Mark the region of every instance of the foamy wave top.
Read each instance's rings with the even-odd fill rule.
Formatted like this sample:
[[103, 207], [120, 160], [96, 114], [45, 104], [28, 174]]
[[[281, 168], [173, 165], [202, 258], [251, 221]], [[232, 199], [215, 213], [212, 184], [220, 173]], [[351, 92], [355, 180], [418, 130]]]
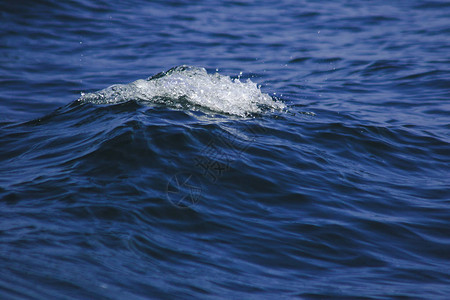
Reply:
[[248, 79], [244, 82], [216, 73], [210, 74], [203, 68], [187, 66], [179, 66], [153, 76], [146, 80], [138, 80], [128, 84], [118, 84], [96, 92], [83, 94], [78, 101], [99, 104], [113, 104], [132, 100], [163, 104], [180, 108], [192, 109], [196, 107], [201, 107], [218, 112], [241, 116], [246, 116], [250, 114], [258, 114], [268, 110], [280, 110], [285, 108], [284, 104], [274, 99], [261, 91], [257, 84]]

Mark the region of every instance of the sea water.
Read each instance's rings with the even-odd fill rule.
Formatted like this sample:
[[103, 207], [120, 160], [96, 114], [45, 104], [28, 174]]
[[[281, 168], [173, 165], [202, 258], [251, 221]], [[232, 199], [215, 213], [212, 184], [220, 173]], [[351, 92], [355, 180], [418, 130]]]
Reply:
[[324, 299], [447, 299], [450, 294], [450, 142], [450, 39], [450, 6], [448, 1], [123, 1], [2, 1], [0, 7], [0, 299]]

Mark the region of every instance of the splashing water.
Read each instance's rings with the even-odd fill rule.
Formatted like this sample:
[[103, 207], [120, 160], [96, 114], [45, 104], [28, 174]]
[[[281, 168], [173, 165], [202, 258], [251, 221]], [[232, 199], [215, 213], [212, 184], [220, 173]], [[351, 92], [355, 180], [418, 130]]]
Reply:
[[115, 104], [132, 100], [169, 105], [177, 108], [192, 109], [200, 107], [218, 112], [240, 116], [245, 116], [262, 113], [269, 110], [280, 110], [286, 108], [283, 103], [275, 100], [270, 96], [262, 92], [257, 84], [248, 79], [242, 83], [239, 78], [235, 79], [217, 73], [210, 74], [203, 68], [188, 66], [178, 66], [167, 71], [160, 73], [145, 80], [140, 79], [129, 84], [117, 84], [97, 92], [82, 94], [78, 101], [99, 104]]

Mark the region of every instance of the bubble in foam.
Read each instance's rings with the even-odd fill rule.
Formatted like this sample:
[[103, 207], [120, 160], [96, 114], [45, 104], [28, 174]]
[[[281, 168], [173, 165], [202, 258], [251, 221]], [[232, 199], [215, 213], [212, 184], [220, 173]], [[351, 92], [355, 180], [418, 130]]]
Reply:
[[195, 109], [202, 108], [217, 112], [241, 116], [263, 113], [268, 110], [280, 110], [285, 108], [283, 103], [262, 92], [257, 84], [248, 79], [242, 83], [239, 77], [235, 79], [216, 73], [210, 74], [203, 68], [188, 66], [179, 66], [153, 76], [145, 80], [140, 79], [129, 84], [118, 84], [96, 92], [83, 94], [78, 101], [99, 104], [114, 104], [133, 100], [142, 102], [163, 104], [173, 107], [187, 109]]

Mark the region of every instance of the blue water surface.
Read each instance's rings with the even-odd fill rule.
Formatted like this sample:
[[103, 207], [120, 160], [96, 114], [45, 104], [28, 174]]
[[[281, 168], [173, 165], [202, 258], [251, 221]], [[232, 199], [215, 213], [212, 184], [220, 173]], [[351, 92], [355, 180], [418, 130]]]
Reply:
[[19, 1], [0, 2], [0, 299], [6, 299], [350, 299], [448, 299], [450, 292], [450, 5], [449, 1], [267, 1], [86, 1]]

